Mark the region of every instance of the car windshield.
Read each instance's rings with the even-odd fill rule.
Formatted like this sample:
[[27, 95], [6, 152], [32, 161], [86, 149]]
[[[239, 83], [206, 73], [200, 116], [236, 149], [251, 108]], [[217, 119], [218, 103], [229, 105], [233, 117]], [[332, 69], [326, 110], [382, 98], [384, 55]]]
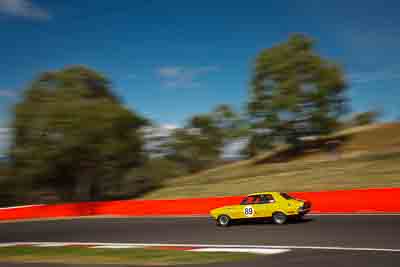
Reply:
[[286, 193], [281, 193], [280, 195], [286, 199], [288, 200], [295, 199], [295, 198]]

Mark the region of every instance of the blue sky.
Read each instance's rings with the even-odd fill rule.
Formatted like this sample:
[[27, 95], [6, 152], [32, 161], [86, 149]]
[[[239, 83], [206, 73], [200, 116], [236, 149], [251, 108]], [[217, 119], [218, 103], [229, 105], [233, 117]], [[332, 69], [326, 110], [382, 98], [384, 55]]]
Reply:
[[182, 125], [185, 119], [194, 114], [209, 111], [217, 104], [226, 102], [242, 110], [247, 97], [252, 61], [260, 50], [287, 39], [289, 34], [295, 32], [305, 33], [316, 39], [318, 53], [343, 65], [350, 83], [349, 95], [352, 111], [361, 111], [378, 107], [385, 111], [385, 119], [389, 120], [400, 117], [400, 52], [400, 2], [396, 0], [374, 1], [323, 1], [317, 0], [299, 1], [295, 0], [265, 1], [174, 1], [152, 0], [118, 1], [100, 0], [92, 1], [70, 0], [0, 0], [0, 30], [1, 36], [0, 59], [0, 127], [6, 127], [10, 117], [10, 109], [29, 82], [40, 72], [60, 68], [66, 65], [81, 64], [87, 65], [105, 74], [112, 80], [115, 90], [127, 105], [161, 124]]

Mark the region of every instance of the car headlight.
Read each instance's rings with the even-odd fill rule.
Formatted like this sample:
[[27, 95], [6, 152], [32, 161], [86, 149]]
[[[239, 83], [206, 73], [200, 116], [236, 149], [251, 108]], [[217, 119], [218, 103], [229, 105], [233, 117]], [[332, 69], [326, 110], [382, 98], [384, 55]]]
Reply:
[[302, 206], [298, 208], [298, 212], [302, 212], [302, 211], [306, 210], [306, 207]]

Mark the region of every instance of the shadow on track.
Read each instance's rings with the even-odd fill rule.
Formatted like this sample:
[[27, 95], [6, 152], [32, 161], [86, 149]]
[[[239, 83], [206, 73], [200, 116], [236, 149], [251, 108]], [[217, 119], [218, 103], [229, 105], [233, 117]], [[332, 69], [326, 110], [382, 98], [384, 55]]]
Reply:
[[[271, 219], [263, 219], [259, 220], [236, 220], [231, 222], [230, 227], [235, 226], [252, 226], [257, 225], [261, 226], [266, 225], [273, 225], [273, 223]], [[313, 218], [304, 218], [302, 219], [289, 219], [286, 224], [286, 225], [299, 224], [304, 224], [309, 223], [316, 220]]]

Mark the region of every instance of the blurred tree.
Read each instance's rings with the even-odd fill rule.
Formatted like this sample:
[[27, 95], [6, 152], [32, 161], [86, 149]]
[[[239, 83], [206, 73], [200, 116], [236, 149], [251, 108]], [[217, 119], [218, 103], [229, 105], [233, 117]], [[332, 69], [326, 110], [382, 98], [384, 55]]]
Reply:
[[313, 50], [314, 44], [313, 40], [301, 34], [291, 35], [287, 42], [279, 44], [263, 51], [257, 57], [251, 85], [250, 100], [248, 104], [248, 112], [254, 129], [268, 129], [268, 138], [281, 138], [285, 142], [292, 144], [299, 144], [303, 136], [327, 134], [335, 130], [339, 117], [346, 111], [345, 98], [344, 94], [346, 87], [343, 73], [340, 67], [328, 60], [321, 57]]
[[200, 115], [196, 115], [189, 119], [189, 121], [186, 127], [188, 129], [193, 132], [194, 135], [199, 135], [204, 137], [217, 146], [221, 143], [223, 136], [221, 130], [218, 126], [216, 121], [215, 121], [213, 117], [207, 114], [202, 114]]
[[372, 111], [368, 111], [355, 114], [353, 118], [352, 119], [352, 123], [350, 123], [354, 126], [359, 126], [371, 124], [377, 122], [380, 116], [381, 117], [382, 116], [382, 112], [377, 110], [370, 110]]
[[185, 175], [189, 173], [184, 165], [165, 158], [159, 157], [148, 160], [145, 164], [138, 168], [133, 168], [124, 176], [119, 188], [115, 191], [109, 190], [108, 199], [120, 199], [131, 198], [162, 186], [167, 179]]
[[15, 205], [16, 203], [16, 186], [15, 179], [13, 179], [14, 175], [12, 168], [11, 169], [7, 161], [0, 161], [0, 206]]
[[229, 105], [225, 104], [221, 104], [217, 106], [213, 109], [212, 116], [213, 117], [215, 122], [218, 126], [220, 128], [224, 128], [231, 129], [235, 128], [235, 123], [238, 119], [238, 115]]
[[256, 156], [260, 151], [264, 151], [273, 148], [273, 139], [269, 134], [260, 132], [259, 133], [255, 132], [253, 133], [252, 133], [248, 140], [248, 143], [240, 153], [243, 157], [250, 158]]
[[170, 141], [167, 145], [170, 151], [168, 158], [184, 165], [191, 172], [195, 172], [212, 166], [219, 159], [223, 145], [223, 134], [217, 126], [216, 123], [212, 117], [208, 115], [196, 115], [189, 120], [185, 128], [175, 130]]
[[62, 199], [67, 200], [79, 199], [84, 200], [95, 200], [102, 196], [103, 184], [110, 180], [116, 183], [125, 172], [135, 166], [140, 166], [146, 158], [142, 150], [143, 141], [139, 130], [148, 121], [122, 106], [118, 99], [112, 94], [110, 83], [106, 78], [94, 71], [82, 66], [74, 66], [58, 71], [45, 73], [38, 77], [26, 91], [22, 102], [16, 105], [15, 110], [13, 144], [10, 151], [17, 178], [24, 186], [43, 187], [49, 186], [57, 191]]
[[248, 135], [248, 128], [249, 130], [248, 122], [236, 112], [228, 105], [224, 104], [216, 106], [210, 115], [213, 119], [215, 123], [216, 127], [218, 127], [224, 138], [224, 142], [229, 142], [233, 139], [239, 138]]

